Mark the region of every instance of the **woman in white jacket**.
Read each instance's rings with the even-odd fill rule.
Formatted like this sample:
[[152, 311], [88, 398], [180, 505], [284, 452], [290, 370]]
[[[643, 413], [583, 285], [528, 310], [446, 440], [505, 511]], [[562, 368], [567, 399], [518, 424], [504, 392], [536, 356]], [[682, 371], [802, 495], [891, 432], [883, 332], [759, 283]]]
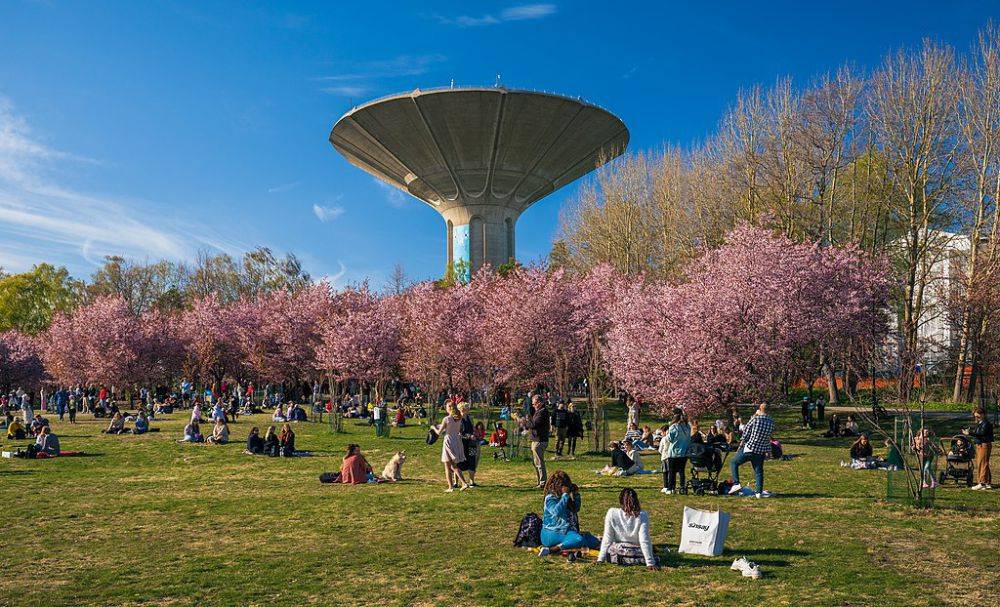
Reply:
[[[654, 555], [649, 530], [649, 517], [647, 512], [642, 510], [635, 490], [631, 488], [623, 488], [619, 496], [621, 508], [610, 508], [606, 514], [598, 561], [603, 562], [611, 561], [620, 564], [631, 564], [637, 561], [644, 562], [649, 569], [658, 569], [658, 561]], [[641, 552], [641, 561], [637, 557]]]

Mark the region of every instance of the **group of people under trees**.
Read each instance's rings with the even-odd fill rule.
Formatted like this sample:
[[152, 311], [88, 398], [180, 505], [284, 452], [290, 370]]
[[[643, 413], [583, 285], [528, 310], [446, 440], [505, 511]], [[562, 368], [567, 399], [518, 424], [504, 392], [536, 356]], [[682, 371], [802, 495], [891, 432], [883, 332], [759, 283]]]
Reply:
[[274, 425], [269, 426], [263, 437], [260, 436], [259, 428], [255, 426], [250, 429], [246, 442], [246, 447], [244, 453], [252, 455], [264, 455], [272, 457], [292, 457], [296, 455], [295, 440], [295, 434], [290, 425], [286, 423], [281, 428], [279, 433]]

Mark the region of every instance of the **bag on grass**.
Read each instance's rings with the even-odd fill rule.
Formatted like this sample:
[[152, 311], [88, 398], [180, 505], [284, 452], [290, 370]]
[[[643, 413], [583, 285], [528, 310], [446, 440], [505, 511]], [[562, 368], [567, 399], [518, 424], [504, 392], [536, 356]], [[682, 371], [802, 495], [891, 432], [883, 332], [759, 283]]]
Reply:
[[646, 562], [640, 546], [636, 544], [615, 542], [609, 545], [607, 554], [609, 562], [618, 565], [626, 566], [637, 565], [645, 565]]
[[706, 556], [718, 556], [722, 554], [730, 520], [730, 514], [719, 511], [711, 512], [690, 508], [685, 506], [683, 514], [682, 531], [678, 553], [696, 554]]
[[516, 547], [537, 547], [541, 545], [540, 535], [542, 526], [542, 521], [538, 515], [534, 513], [527, 513], [523, 517], [513, 544]]
[[340, 471], [336, 472], [326, 472], [322, 473], [319, 477], [320, 482], [326, 484], [335, 483], [339, 482], [340, 478]]
[[770, 454], [772, 460], [781, 460], [783, 456], [783, 447], [779, 440], [771, 440], [770, 447]]

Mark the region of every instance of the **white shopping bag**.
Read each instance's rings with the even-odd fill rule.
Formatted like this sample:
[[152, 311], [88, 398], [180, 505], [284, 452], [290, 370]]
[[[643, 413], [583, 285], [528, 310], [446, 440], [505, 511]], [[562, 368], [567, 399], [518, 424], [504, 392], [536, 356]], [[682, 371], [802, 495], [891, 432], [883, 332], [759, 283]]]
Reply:
[[718, 556], [722, 554], [730, 520], [730, 514], [719, 511], [712, 512], [684, 507], [680, 546], [677, 552], [681, 553], [694, 554], [708, 556]]

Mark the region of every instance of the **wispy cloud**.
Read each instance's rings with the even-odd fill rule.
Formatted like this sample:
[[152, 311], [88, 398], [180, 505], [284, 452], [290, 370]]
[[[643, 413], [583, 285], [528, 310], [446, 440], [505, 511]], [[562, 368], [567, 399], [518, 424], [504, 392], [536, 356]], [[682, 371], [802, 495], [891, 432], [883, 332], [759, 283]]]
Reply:
[[463, 27], [474, 27], [495, 25], [507, 22], [542, 19], [556, 13], [557, 7], [553, 4], [527, 4], [508, 7], [496, 14], [490, 13], [477, 16], [468, 15], [452, 16], [436, 15], [432, 17], [442, 24]]
[[368, 93], [371, 89], [370, 85], [360, 84], [353, 85], [349, 84], [343, 85], [327, 86], [320, 89], [325, 93], [338, 96], [351, 97], [359, 97]]
[[407, 196], [399, 189], [377, 178], [373, 178], [374, 183], [381, 189], [384, 194], [386, 200], [392, 208], [402, 208], [406, 206]]
[[[91, 164], [95, 161], [53, 148], [39, 139], [7, 99], [0, 96], [0, 241], [5, 244], [0, 250], [0, 264], [10, 270], [19, 271], [41, 261], [60, 263], [79, 268], [89, 262], [100, 262], [105, 255], [120, 255], [137, 258], [191, 259], [202, 249], [239, 253], [247, 248], [199, 225], [175, 219], [146, 201], [130, 200], [79, 191], [52, 176], [81, 163]], [[9, 252], [12, 245], [20, 252], [16, 255]]]
[[322, 222], [326, 222], [334, 220], [341, 216], [346, 210], [340, 206], [327, 206], [325, 205], [313, 204], [313, 214]]
[[321, 90], [326, 93], [339, 96], [356, 97], [371, 93], [377, 89], [380, 81], [401, 77], [423, 75], [446, 60], [445, 56], [438, 54], [428, 54], [424, 55], [400, 55], [391, 59], [356, 62], [340, 62], [338, 66], [342, 72], [315, 77], [315, 81], [325, 83]]
[[291, 182], [282, 184], [268, 188], [267, 193], [280, 193], [289, 191], [296, 188], [300, 185], [300, 181]]

